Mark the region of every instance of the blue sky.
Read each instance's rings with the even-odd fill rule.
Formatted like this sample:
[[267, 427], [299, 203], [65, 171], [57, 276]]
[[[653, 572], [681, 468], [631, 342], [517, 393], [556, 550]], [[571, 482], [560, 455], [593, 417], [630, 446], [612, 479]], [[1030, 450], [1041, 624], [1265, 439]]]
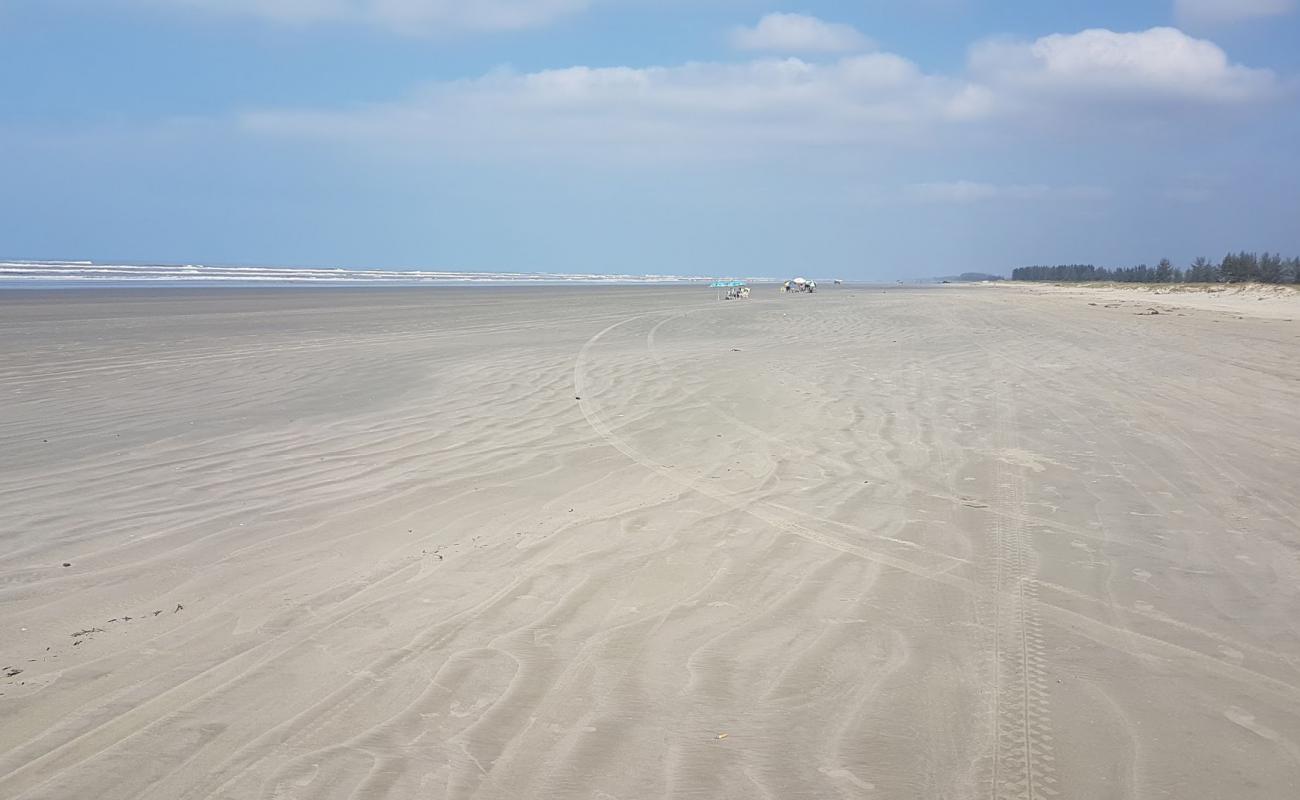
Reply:
[[1300, 23], [1296, 0], [1160, 0], [1156, 2], [996, 2], [981, 0], [867, 0], [789, 4], [733, 0], [0, 0], [0, 257], [507, 270], [781, 275], [793, 271], [866, 279], [892, 279], [1064, 261], [1120, 265], [1248, 248], [1300, 252]]

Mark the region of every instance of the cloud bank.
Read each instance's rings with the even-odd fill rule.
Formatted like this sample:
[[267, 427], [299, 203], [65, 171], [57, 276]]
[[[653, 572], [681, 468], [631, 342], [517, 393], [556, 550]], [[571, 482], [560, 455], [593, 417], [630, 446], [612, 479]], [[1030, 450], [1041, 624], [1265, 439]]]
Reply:
[[1074, 128], [1167, 120], [1218, 106], [1244, 106], [1276, 96], [1280, 84], [1273, 72], [1234, 64], [1217, 45], [1168, 27], [1133, 33], [1094, 30], [1044, 37], [1032, 42], [994, 41], [974, 46], [964, 75], [929, 74], [902, 56], [882, 52], [847, 55], [822, 64], [793, 58], [643, 67], [575, 67], [523, 73], [501, 70], [475, 79], [433, 83], [398, 101], [345, 109], [271, 109], [246, 113], [240, 120], [248, 130], [279, 136], [398, 146], [402, 152], [504, 156], [588, 156], [604, 153], [669, 158], [678, 156], [741, 157], [800, 147], [860, 147], [878, 144], [912, 146], [945, 136], [963, 135], [975, 126], [1016, 128], [1055, 119]]
[[1119, 33], [1103, 29], [1092, 29], [1071, 35], [1054, 34], [1030, 43], [995, 41], [981, 44], [972, 49], [970, 70], [979, 80], [1027, 95], [1091, 95], [1097, 98], [1165, 100], [1180, 99], [1195, 103], [1210, 103], [1247, 101], [1263, 97], [1276, 88], [1277, 80], [1272, 71], [1248, 68], [1230, 62], [1225, 52], [1211, 41], [1194, 38], [1174, 28], [1155, 28], [1139, 33]]

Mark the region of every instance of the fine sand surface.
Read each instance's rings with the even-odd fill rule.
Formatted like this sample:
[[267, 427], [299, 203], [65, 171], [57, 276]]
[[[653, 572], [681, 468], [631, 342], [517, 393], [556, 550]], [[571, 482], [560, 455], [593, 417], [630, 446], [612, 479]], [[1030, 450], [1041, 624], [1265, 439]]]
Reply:
[[0, 297], [0, 798], [1177, 798], [1296, 798], [1300, 785], [1300, 323], [1187, 309], [1151, 316], [1066, 295], [973, 289], [829, 288], [814, 296], [786, 296], [761, 286], [752, 302], [715, 302], [712, 289], [682, 288], [7, 292]]

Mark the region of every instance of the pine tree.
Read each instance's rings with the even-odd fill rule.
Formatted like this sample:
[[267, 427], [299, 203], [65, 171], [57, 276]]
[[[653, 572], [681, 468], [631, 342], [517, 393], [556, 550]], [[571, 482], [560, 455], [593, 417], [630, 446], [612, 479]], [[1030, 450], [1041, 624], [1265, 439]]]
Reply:
[[1193, 262], [1188, 271], [1187, 278], [1188, 282], [1207, 283], [1218, 281], [1218, 268], [1210, 262], [1205, 257], [1201, 256], [1196, 258]]
[[1266, 251], [1258, 258], [1257, 279], [1262, 282], [1273, 284], [1284, 282], [1284, 262], [1279, 254], [1270, 254]]

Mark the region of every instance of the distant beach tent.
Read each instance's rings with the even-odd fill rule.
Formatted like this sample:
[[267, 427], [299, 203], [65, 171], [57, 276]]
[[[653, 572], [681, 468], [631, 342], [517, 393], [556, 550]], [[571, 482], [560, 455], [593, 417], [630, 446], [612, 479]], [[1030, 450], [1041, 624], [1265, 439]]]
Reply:
[[710, 284], [710, 288], [725, 289], [725, 292], [719, 292], [719, 299], [748, 299], [750, 292], [746, 282], [742, 280], [716, 280]]
[[788, 293], [793, 292], [804, 292], [811, 293], [816, 291], [816, 283], [801, 277], [796, 277], [782, 285], [782, 292]]

